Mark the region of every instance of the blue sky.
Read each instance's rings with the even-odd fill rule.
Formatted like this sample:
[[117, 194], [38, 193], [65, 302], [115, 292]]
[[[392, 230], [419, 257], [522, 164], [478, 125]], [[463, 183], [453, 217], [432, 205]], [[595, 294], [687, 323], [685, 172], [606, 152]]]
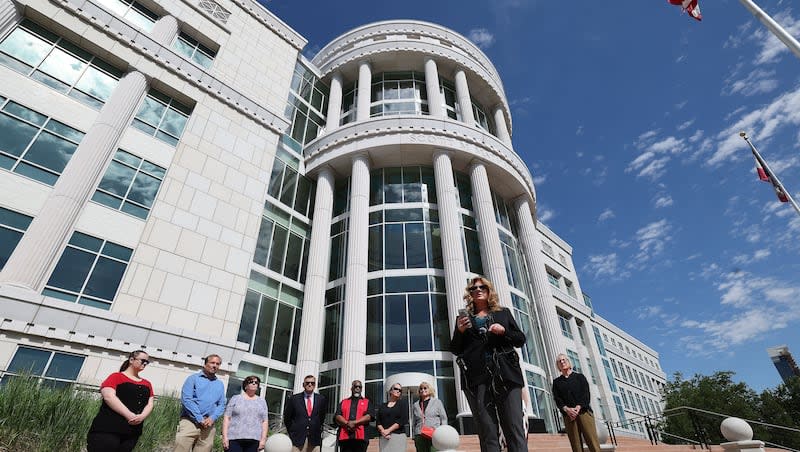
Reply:
[[[364, 1], [310, 2], [271, 0], [266, 7], [309, 40], [306, 53], [308, 57], [341, 33], [374, 20], [417, 19], [438, 23], [463, 34], [481, 46], [500, 72], [512, 111], [514, 148], [528, 162], [536, 181], [540, 218], [574, 247], [574, 261], [583, 291], [591, 295], [598, 312], [659, 352], [664, 371], [709, 374], [717, 370], [732, 370], [756, 390], [776, 386], [780, 381], [765, 348], [786, 343], [800, 359], [800, 258], [800, 218], [789, 205], [779, 203], [770, 185], [757, 180], [752, 157], [737, 132], [745, 130], [792, 194], [800, 198], [800, 158], [798, 150], [800, 115], [800, 62], [736, 0], [699, 0], [704, 20], [698, 23], [664, 0], [561, 2], [532, 0], [368, 2]], [[790, 1], [760, 0], [758, 4], [795, 35], [800, 37], [800, 9]]]

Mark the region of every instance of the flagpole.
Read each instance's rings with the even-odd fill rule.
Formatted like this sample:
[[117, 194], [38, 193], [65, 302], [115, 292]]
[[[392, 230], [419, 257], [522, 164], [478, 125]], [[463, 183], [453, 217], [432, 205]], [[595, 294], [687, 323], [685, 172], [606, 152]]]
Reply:
[[757, 161], [764, 169], [766, 173], [774, 183], [785, 195], [790, 203], [798, 214], [800, 216], [800, 208], [791, 195], [789, 191], [785, 189], [785, 188], [776, 175], [769, 167], [766, 161], [765, 161], [747, 136], [746, 132], [740, 132], [740, 136], [745, 140], [750, 147]]
[[741, 3], [757, 18], [781, 41], [800, 59], [800, 43], [773, 19], [751, 0], [740, 0]]

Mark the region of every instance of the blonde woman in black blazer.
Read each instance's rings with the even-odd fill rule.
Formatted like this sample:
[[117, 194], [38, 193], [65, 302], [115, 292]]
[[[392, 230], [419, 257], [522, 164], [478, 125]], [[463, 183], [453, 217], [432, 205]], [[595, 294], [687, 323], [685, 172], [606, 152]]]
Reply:
[[424, 381], [418, 385], [419, 398], [412, 407], [413, 417], [413, 431], [415, 447], [417, 452], [429, 452], [433, 451], [432, 440], [421, 436], [421, 430], [423, 426], [437, 427], [448, 424], [447, 415], [443, 404], [440, 399], [434, 398], [435, 392], [432, 386], [428, 382]]

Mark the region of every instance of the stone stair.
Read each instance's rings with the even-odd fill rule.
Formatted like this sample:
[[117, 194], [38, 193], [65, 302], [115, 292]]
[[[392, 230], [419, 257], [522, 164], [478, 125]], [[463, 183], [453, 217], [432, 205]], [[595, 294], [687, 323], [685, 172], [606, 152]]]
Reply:
[[[645, 439], [618, 436], [616, 452], [691, 452], [708, 451], [708, 449], [701, 449], [697, 446], [685, 445], [651, 445], [649, 441]], [[565, 434], [529, 434], [528, 452], [571, 452], [569, 442]], [[477, 435], [462, 435], [458, 450], [466, 452], [480, 452], [480, 447]], [[367, 452], [379, 452], [377, 438], [370, 441]], [[406, 452], [415, 452], [413, 440], [409, 439], [407, 443]], [[720, 452], [724, 450], [719, 446], [711, 446], [711, 452]], [[765, 448], [765, 452], [781, 452], [781, 449]]]

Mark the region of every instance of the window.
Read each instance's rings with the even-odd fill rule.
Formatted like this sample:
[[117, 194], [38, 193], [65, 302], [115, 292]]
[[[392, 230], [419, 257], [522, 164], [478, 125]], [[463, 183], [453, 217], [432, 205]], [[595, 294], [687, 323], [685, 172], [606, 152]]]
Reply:
[[70, 96], [97, 109], [103, 105], [117, 85], [122, 72], [77, 46], [42, 28], [27, 19], [20, 24], [0, 43], [0, 63], [35, 80], [43, 83], [55, 90]]
[[257, 355], [292, 364], [296, 363], [299, 338], [303, 296], [302, 292], [255, 272], [251, 272], [249, 287], [245, 299], [238, 336], [238, 341], [249, 344], [248, 351]]
[[622, 399], [624, 403], [625, 409], [630, 409], [630, 406], [626, 392], [623, 388], [620, 388], [620, 394], [622, 395]]
[[297, 170], [280, 159], [274, 159], [272, 171], [270, 177], [268, 189], [268, 193], [271, 197], [296, 211], [298, 213], [307, 217], [311, 217], [311, 211], [313, 207], [314, 188], [314, 184], [312, 180], [304, 176], [299, 174]]
[[426, 87], [424, 74], [416, 72], [387, 72], [373, 76], [372, 83], [370, 117], [374, 117], [407, 114], [423, 115], [429, 113]]
[[175, 100], [155, 90], [150, 90], [136, 115], [132, 125], [143, 132], [171, 145], [176, 146], [191, 113], [191, 109]]
[[623, 407], [619, 396], [614, 395], [613, 397], [615, 404], [618, 416], [619, 416], [619, 421], [623, 423], [626, 422], [626, 419]]
[[455, 120], [460, 119], [460, 107], [457, 101], [457, 96], [454, 85], [450, 82], [440, 77], [440, 92], [444, 102], [443, 106], [448, 117]]
[[433, 204], [437, 203], [435, 180], [433, 168], [427, 167], [408, 166], [408, 167], [385, 168], [371, 171], [370, 178], [370, 205], [420, 202]]
[[254, 254], [253, 262], [296, 281], [304, 283], [306, 274], [310, 240], [310, 227], [302, 221], [268, 202], [264, 211]]
[[567, 293], [571, 296], [575, 298], [577, 298], [576, 292], [573, 283], [565, 278], [564, 280]]
[[580, 359], [576, 352], [575, 352], [571, 350], [567, 350], [566, 353], [567, 355], [570, 359], [573, 364], [573, 370], [579, 373], [583, 373], [580, 362]]
[[547, 270], [547, 275], [549, 283], [555, 287], [560, 288], [559, 276], [553, 274], [548, 271]]
[[[602, 340], [600, 332], [596, 325], [592, 325], [593, 332], [596, 340], [599, 351], [602, 356], [607, 356], [603, 340]], [[602, 337], [606, 337], [604, 333]]]
[[19, 346], [10, 363], [6, 372], [3, 376], [2, 383], [6, 382], [11, 375], [29, 375], [41, 378], [44, 385], [52, 387], [64, 387], [76, 381], [84, 361], [85, 357], [24, 346]]
[[561, 330], [563, 335], [569, 339], [573, 339], [573, 336], [570, 325], [569, 320], [565, 315], [559, 312], [558, 314]]
[[84, 133], [12, 101], [0, 97], [0, 105], [3, 105], [0, 114], [0, 167], [53, 186], [84, 136]]
[[97, 0], [101, 5], [110, 11], [126, 20], [135, 26], [147, 32], [151, 32], [155, 23], [159, 18], [158, 15], [141, 4], [133, 0]]
[[588, 357], [586, 360], [587, 370], [591, 378], [591, 380], [593, 384], [597, 384], [597, 380], [593, 367]]
[[551, 245], [548, 243], [543, 241], [541, 242], [542, 246], [542, 250], [547, 254], [551, 256], [553, 255], [553, 249]]
[[173, 44], [173, 48], [180, 54], [204, 68], [210, 68], [216, 55], [215, 51], [204, 45], [184, 32], [180, 32]]
[[613, 373], [615, 377], [619, 378], [619, 372], [618, 372], [616, 363], [612, 358], [611, 360], [611, 364], [613, 369]]
[[128, 248], [78, 232], [74, 232], [46, 285], [42, 294], [63, 300], [108, 310], [111, 306], [133, 251]]
[[2, 270], [5, 264], [24, 234], [31, 222], [33, 218], [1, 207], [0, 208], [0, 270]]
[[117, 150], [115, 155], [91, 200], [143, 219], [146, 219], [152, 206], [161, 183], [165, 174], [165, 169], [133, 155], [122, 150]]
[[479, 128], [493, 135], [495, 134], [495, 129], [493, 121], [485, 112], [484, 108], [479, 104], [472, 102], [472, 107], [475, 120], [475, 125]]
[[432, 268], [444, 268], [441, 244], [441, 233], [437, 210], [420, 208], [412, 209], [384, 209], [371, 212], [369, 216], [368, 255], [368, 271], [374, 271], [388, 269]]
[[617, 392], [617, 386], [613, 374], [612, 376], [611, 368], [607, 359], [602, 358], [602, 362], [607, 379], [612, 392]]
[[566, 259], [564, 255], [559, 253], [558, 258], [559, 258], [559, 262], [564, 266], [567, 267], [567, 263]]
[[295, 66], [294, 73], [290, 87], [290, 93], [287, 106], [285, 110], [285, 117], [290, 120], [292, 124], [287, 134], [294, 142], [298, 143], [298, 152], [301, 151], [302, 146], [315, 139], [326, 124], [324, 118], [328, 91], [328, 87], [323, 84], [313, 72], [299, 62]]

